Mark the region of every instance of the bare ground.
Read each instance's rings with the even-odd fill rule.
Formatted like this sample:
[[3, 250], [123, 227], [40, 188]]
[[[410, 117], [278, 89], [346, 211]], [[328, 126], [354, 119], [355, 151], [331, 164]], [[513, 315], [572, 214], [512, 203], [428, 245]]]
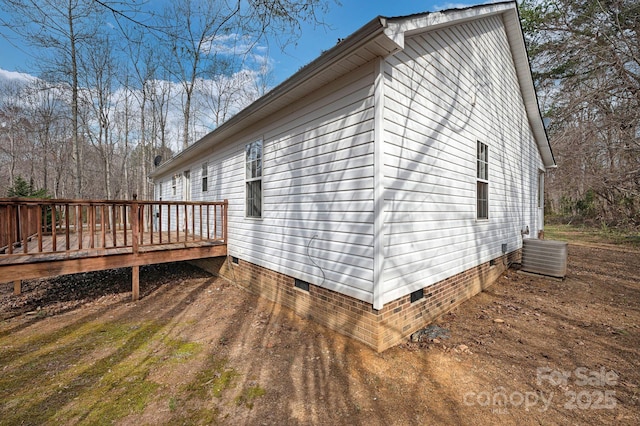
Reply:
[[495, 285], [436, 322], [450, 334], [422, 343], [404, 343], [381, 354], [277, 306], [189, 266], [173, 264], [146, 268], [141, 271], [142, 299], [136, 303], [129, 302], [129, 276], [125, 270], [25, 282], [23, 296], [13, 296], [9, 284], [0, 288], [0, 424], [279, 424], [493, 424], [640, 424], [640, 251], [619, 246], [583, 243], [569, 246], [569, 276], [563, 281], [506, 272]]

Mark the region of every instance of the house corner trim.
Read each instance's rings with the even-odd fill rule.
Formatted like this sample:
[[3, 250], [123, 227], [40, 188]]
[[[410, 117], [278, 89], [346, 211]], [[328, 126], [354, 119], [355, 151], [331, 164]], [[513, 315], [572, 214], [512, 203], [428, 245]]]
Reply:
[[378, 57], [375, 65], [374, 74], [374, 160], [373, 158], [374, 172], [373, 180], [374, 188], [374, 235], [373, 244], [374, 248], [373, 289], [373, 308], [379, 310], [383, 308], [384, 280], [383, 276], [384, 264], [384, 232], [385, 228], [384, 219], [385, 206], [384, 193], [384, 172], [383, 168], [384, 164], [384, 92], [384, 78], [386, 61], [383, 57]]

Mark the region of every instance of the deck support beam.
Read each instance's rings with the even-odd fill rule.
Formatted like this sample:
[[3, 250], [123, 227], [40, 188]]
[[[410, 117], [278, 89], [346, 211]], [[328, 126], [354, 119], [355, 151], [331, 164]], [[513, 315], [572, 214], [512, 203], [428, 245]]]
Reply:
[[188, 247], [140, 252], [135, 256], [130, 253], [124, 254], [98, 255], [94, 257], [88, 257], [73, 259], [65, 259], [5, 265], [0, 263], [0, 283], [4, 282], [9, 283], [19, 279], [37, 279], [76, 273], [98, 271], [102, 270], [171, 262], [175, 262], [228, 255], [226, 243], [206, 246]]
[[138, 301], [139, 299], [139, 267], [139, 265], [132, 266], [132, 301]]
[[20, 295], [21, 293], [21, 285], [22, 281], [18, 279], [19, 280], [14, 280], [14, 290], [13, 294], [16, 295]]

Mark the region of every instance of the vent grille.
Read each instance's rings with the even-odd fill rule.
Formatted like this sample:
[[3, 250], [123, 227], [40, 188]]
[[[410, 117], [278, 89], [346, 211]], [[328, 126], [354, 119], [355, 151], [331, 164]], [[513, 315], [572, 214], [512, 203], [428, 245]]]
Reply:
[[559, 241], [535, 239], [523, 239], [522, 264], [521, 270], [527, 272], [560, 278], [564, 278], [566, 274], [567, 264], [568, 243]]
[[295, 278], [294, 281], [294, 286], [298, 288], [308, 292], [310, 288], [310, 287], [309, 283], [299, 279]]

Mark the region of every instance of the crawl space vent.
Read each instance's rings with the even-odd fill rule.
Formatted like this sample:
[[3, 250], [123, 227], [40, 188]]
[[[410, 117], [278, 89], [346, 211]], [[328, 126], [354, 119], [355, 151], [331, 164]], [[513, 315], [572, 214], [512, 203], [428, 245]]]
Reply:
[[413, 303], [424, 298], [424, 289], [420, 289], [415, 291], [410, 294], [410, 302]]
[[523, 239], [522, 262], [521, 271], [560, 278], [564, 278], [566, 274], [567, 263], [568, 243], [559, 241], [535, 239]]
[[295, 278], [294, 281], [294, 286], [298, 288], [308, 292], [310, 287], [309, 283], [299, 279]]

